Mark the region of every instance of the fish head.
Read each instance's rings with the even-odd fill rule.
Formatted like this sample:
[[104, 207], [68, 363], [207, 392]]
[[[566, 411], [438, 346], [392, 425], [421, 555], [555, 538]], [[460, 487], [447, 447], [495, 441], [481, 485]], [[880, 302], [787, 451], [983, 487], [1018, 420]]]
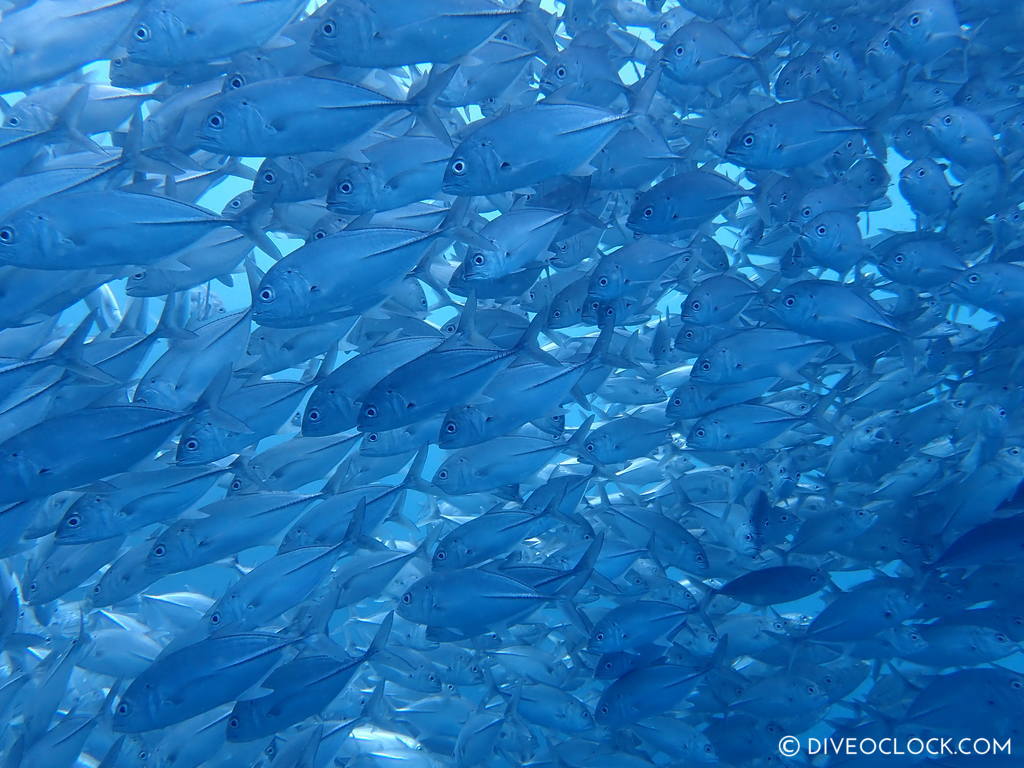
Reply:
[[374, 389], [367, 397], [360, 408], [357, 420], [357, 425], [360, 431], [368, 431], [392, 428], [392, 425], [401, 423], [406, 412], [415, 406], [414, 402], [410, 403], [401, 391], [392, 388], [382, 389]]
[[836, 212], [825, 212], [808, 221], [801, 229], [799, 240], [801, 247], [806, 249], [810, 254], [827, 254], [834, 251], [842, 245], [842, 235], [837, 217], [832, 215]]
[[672, 231], [674, 209], [671, 196], [653, 189], [641, 195], [632, 208], [627, 221], [627, 227], [633, 231], [645, 234], [655, 234]]
[[347, 2], [343, 4], [343, 19], [333, 15], [329, 15], [322, 19], [313, 34], [310, 43], [310, 49], [313, 54], [328, 61], [343, 62], [360, 59], [360, 51], [365, 51], [375, 39], [380, 40], [381, 36], [374, 20], [374, 13], [368, 5], [360, 0], [356, 2]]
[[64, 236], [44, 212], [29, 206], [13, 213], [0, 220], [0, 263], [10, 263], [15, 265], [36, 264], [41, 266], [51, 257], [55, 257], [59, 260], [75, 248], [75, 244]]
[[566, 50], [552, 57], [540, 74], [539, 88], [543, 94], [550, 94], [570, 85], [582, 85], [580, 61], [572, 54], [571, 50]]
[[178, 443], [176, 454], [176, 462], [181, 465], [197, 465], [223, 458], [230, 450], [225, 453], [221, 436], [224, 431], [208, 421], [197, 419], [189, 422], [183, 430]]
[[726, 348], [717, 347], [706, 350], [693, 364], [690, 371], [691, 380], [699, 382], [711, 382], [723, 380], [726, 373], [724, 362], [722, 358], [727, 352]]
[[261, 164], [252, 185], [252, 191], [254, 199], [266, 202], [272, 201], [278, 198], [294, 179], [297, 165], [302, 166], [293, 158], [281, 157], [279, 158], [266, 158]]
[[374, 210], [381, 195], [384, 180], [380, 178], [380, 173], [370, 164], [350, 162], [339, 167], [326, 199], [329, 210], [340, 214], [360, 215]]
[[681, 309], [682, 320], [691, 327], [697, 327], [710, 330], [708, 326], [711, 321], [715, 303], [711, 288], [705, 282], [692, 289], [683, 302]]
[[31, 133], [41, 134], [53, 129], [59, 117], [44, 104], [27, 97], [13, 106], [7, 114], [2, 123], [3, 127]]
[[127, 31], [125, 41], [125, 47], [130, 58], [144, 65], [167, 66], [174, 66], [180, 63], [179, 52], [184, 46], [185, 41], [193, 34], [186, 23], [174, 13], [167, 3], [156, 3], [145, 9]]
[[252, 86], [247, 86], [240, 89], [228, 92], [212, 100], [211, 107], [200, 124], [196, 137], [198, 145], [209, 151], [230, 154], [240, 154], [239, 148], [249, 146], [255, 138], [267, 134], [268, 127], [259, 110], [257, 103], [249, 98], [249, 91]]
[[993, 270], [966, 269], [950, 283], [950, 289], [953, 294], [967, 302], [974, 304], [980, 304], [984, 303], [999, 291], [1001, 282], [999, 274]]
[[467, 446], [477, 442], [483, 434], [487, 416], [480, 407], [471, 404], [452, 409], [446, 416], [442, 422], [439, 435], [438, 444], [441, 448], [449, 449]]
[[73, 502], [66, 511], [57, 528], [56, 539], [65, 544], [87, 542], [102, 538], [105, 531], [120, 509], [112, 504], [109, 496], [96, 493], [85, 493]]
[[435, 593], [435, 579], [429, 576], [412, 584], [400, 597], [396, 610], [399, 616], [409, 621], [420, 624], [430, 625], [434, 611]]
[[179, 571], [187, 567], [190, 553], [198, 544], [195, 540], [190, 521], [180, 521], [164, 531], [154, 542], [145, 559], [146, 568], [155, 573], [165, 574]]
[[148, 681], [136, 679], [128, 688], [114, 707], [111, 726], [114, 731], [120, 733], [136, 733], [152, 729], [159, 705], [155, 689], [149, 685]]
[[911, 0], [898, 11], [891, 27], [889, 36], [893, 44], [902, 55], [915, 60], [928, 60], [938, 56], [954, 47], [960, 34], [960, 25], [955, 9], [949, 0]]
[[620, 691], [613, 687], [609, 687], [602, 695], [595, 707], [594, 720], [598, 726], [614, 727], [630, 723], [636, 718], [632, 716], [634, 708], [630, 706], [629, 697], [625, 691]]
[[884, 27], [869, 41], [865, 54], [865, 61], [874, 74], [882, 79], [896, 74], [906, 65], [904, 59], [892, 42], [890, 29]]
[[771, 309], [782, 322], [794, 330], [799, 330], [807, 325], [809, 319], [813, 319], [817, 309], [817, 302], [812, 288], [800, 283], [794, 283], [781, 292], [774, 302], [770, 305]]
[[686, 441], [688, 448], [712, 450], [719, 445], [724, 436], [723, 423], [716, 418], [704, 417], [696, 422], [689, 432]]
[[605, 654], [623, 650], [625, 638], [623, 625], [613, 617], [607, 617], [596, 624], [589, 638], [588, 645], [591, 650], [598, 653]]
[[696, 354], [707, 350], [712, 343], [716, 334], [716, 329], [691, 322], [684, 321], [675, 339], [675, 347], [684, 351]]
[[392, 430], [370, 431], [363, 434], [359, 449], [359, 453], [365, 456], [374, 456], [378, 457], [395, 455], [404, 451], [410, 440], [409, 430], [403, 428]]
[[588, 286], [588, 296], [604, 301], [610, 300], [622, 294], [629, 282], [622, 264], [614, 262], [600, 264], [590, 279]]
[[773, 159], [776, 146], [779, 142], [781, 128], [773, 117], [761, 113], [755, 115], [742, 124], [731, 137], [724, 153], [725, 160], [747, 168], [758, 169], [770, 169], [776, 165]]
[[317, 286], [311, 284], [301, 272], [282, 261], [276, 263], [264, 276], [253, 296], [253, 320], [257, 323], [273, 326], [279, 323], [288, 323], [307, 314], [310, 294], [316, 292]]
[[968, 118], [963, 108], [948, 107], [936, 111], [924, 124], [924, 130], [930, 137], [933, 144], [939, 147], [951, 147], [966, 141], [970, 139], [970, 132], [968, 128]]
[[595, 679], [615, 680], [625, 674], [638, 665], [639, 660], [636, 655], [620, 651], [603, 654], [595, 663], [594, 674]]
[[502, 182], [502, 175], [508, 173], [512, 166], [501, 159], [493, 148], [492, 141], [485, 136], [470, 136], [457, 147], [446, 167], [443, 178], [442, 189], [447, 194], [466, 196], [489, 193], [503, 187]]
[[434, 570], [450, 570], [465, 567], [473, 558], [473, 549], [457, 529], [440, 541], [431, 558], [431, 565]]
[[473, 470], [468, 456], [462, 455], [453, 455], [448, 458], [435, 473], [432, 483], [446, 493], [456, 495], [464, 492], [465, 488], [469, 487], [469, 481]]
[[470, 247], [464, 262], [464, 272], [466, 280], [488, 280], [498, 278], [508, 274], [508, 261], [509, 253], [498, 248], [488, 249], [480, 247]]
[[230, 743], [237, 743], [251, 741], [264, 735], [260, 720], [260, 714], [256, 703], [258, 699], [238, 700], [231, 711], [225, 719], [226, 740]]

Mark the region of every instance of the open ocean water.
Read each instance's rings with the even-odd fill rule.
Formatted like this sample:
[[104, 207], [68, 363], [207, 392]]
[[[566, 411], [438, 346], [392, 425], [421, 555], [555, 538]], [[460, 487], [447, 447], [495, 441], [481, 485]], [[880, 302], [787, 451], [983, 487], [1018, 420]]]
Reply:
[[1024, 297], [1024, 4], [1003, 0], [332, 0], [0, 0], [0, 764], [5, 768], [385, 768], [626, 768], [1024, 765], [1024, 534], [1022, 385]]

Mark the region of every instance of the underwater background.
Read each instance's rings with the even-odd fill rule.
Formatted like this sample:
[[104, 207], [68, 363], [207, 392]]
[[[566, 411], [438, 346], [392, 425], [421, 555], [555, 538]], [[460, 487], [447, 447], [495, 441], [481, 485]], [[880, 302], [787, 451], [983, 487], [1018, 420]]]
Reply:
[[542, 0], [0, 0], [0, 757], [5, 767], [394, 766], [1019, 766], [1024, 709], [1021, 328], [1024, 306], [1022, 5], [1004, 0]]

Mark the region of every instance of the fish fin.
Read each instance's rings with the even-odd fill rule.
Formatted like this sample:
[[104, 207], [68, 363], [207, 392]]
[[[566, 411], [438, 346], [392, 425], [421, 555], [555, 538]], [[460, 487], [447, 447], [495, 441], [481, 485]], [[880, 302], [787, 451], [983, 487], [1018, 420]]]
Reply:
[[546, 323], [547, 317], [547, 312], [538, 312], [531, 321], [514, 347], [515, 351], [528, 355], [541, 362], [554, 366], [561, 366], [561, 362], [540, 348], [537, 338]]

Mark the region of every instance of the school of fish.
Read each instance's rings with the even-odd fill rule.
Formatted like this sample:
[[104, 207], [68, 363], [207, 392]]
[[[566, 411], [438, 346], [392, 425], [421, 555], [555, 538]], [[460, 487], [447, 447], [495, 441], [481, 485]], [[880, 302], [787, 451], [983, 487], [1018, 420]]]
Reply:
[[1014, 754], [785, 755], [779, 738], [1019, 737], [1024, 745], [1024, 256], [1024, 3], [1000, 0], [0, 0], [0, 768], [384, 768], [669, 768], [688, 766], [1020, 766]]

